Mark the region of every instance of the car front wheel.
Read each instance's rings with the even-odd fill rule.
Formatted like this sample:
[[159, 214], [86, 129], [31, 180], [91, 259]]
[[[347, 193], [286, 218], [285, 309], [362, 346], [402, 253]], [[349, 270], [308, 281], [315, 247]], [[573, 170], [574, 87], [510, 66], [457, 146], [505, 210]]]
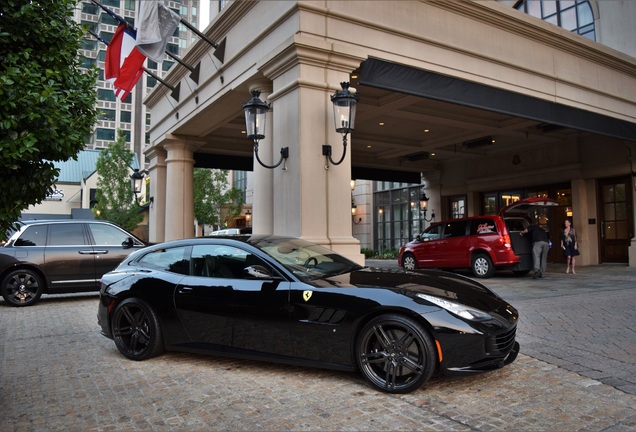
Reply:
[[41, 296], [44, 290], [44, 286], [41, 277], [36, 273], [30, 270], [22, 269], [13, 271], [6, 276], [2, 282], [1, 289], [2, 296], [8, 304], [15, 306], [28, 306], [34, 304]]
[[356, 352], [358, 365], [365, 378], [376, 388], [391, 393], [408, 393], [421, 387], [431, 376], [435, 368], [436, 358], [433, 340], [426, 330], [418, 323], [412, 319], [401, 315], [390, 314], [377, 317], [364, 326], [357, 341]]
[[488, 255], [484, 253], [480, 253], [473, 256], [472, 262], [472, 270], [474, 275], [479, 278], [484, 278], [491, 277], [494, 273], [495, 269], [493, 265], [492, 261]]
[[160, 354], [163, 350], [162, 336], [160, 324], [156, 314], [150, 306], [142, 300], [133, 298], [129, 298], [120, 303], [116, 308], [113, 314], [111, 327], [114, 341], [117, 347], [122, 354], [128, 358], [134, 360], [144, 360]]
[[413, 270], [417, 269], [417, 262], [415, 258], [412, 254], [405, 254], [402, 259], [402, 265], [405, 270]]

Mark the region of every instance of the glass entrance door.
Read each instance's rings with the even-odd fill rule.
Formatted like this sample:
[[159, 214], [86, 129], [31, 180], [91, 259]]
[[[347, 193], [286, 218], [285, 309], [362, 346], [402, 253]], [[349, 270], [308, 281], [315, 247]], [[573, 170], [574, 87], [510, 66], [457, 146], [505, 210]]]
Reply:
[[633, 223], [631, 179], [627, 177], [622, 178], [599, 180], [600, 201], [599, 206], [600, 254], [601, 262], [628, 263], [628, 250], [634, 230]]

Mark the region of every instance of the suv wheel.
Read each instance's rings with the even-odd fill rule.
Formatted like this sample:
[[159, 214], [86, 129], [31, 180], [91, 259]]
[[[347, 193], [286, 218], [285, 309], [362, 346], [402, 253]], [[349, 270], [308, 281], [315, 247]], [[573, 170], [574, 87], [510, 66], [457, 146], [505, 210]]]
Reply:
[[494, 273], [495, 269], [493, 265], [492, 261], [488, 255], [484, 253], [478, 253], [473, 255], [471, 267], [473, 273], [476, 277], [480, 278], [484, 278], [491, 277]]
[[413, 270], [417, 269], [417, 262], [415, 258], [412, 254], [405, 254], [402, 259], [402, 265], [405, 270]]
[[44, 286], [42, 280], [38, 274], [30, 270], [20, 269], [9, 273], [4, 279], [0, 288], [2, 296], [8, 304], [15, 306], [28, 306], [34, 304], [41, 296], [44, 290]]

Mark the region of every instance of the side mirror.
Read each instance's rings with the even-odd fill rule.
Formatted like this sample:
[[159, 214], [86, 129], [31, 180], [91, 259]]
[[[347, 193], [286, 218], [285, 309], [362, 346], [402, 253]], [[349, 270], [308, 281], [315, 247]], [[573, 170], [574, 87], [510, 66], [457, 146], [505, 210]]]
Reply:
[[422, 239], [421, 235], [417, 235], [415, 239], [417, 241], [422, 241]]
[[122, 243], [122, 247], [127, 248], [131, 248], [134, 246], [134, 242], [132, 238], [130, 237], [129, 237], [123, 242]]
[[252, 265], [254, 266], [249, 266], [244, 269], [243, 272], [244, 277], [248, 279], [278, 279], [269, 272], [267, 268], [261, 265]]

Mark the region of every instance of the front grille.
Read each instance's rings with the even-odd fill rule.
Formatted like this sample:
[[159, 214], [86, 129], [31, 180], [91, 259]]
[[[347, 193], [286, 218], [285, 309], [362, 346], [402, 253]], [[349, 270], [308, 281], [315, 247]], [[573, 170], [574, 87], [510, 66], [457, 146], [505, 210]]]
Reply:
[[516, 332], [516, 327], [503, 333], [489, 337], [486, 341], [486, 352], [490, 355], [495, 355], [508, 354], [512, 348], [515, 340]]

